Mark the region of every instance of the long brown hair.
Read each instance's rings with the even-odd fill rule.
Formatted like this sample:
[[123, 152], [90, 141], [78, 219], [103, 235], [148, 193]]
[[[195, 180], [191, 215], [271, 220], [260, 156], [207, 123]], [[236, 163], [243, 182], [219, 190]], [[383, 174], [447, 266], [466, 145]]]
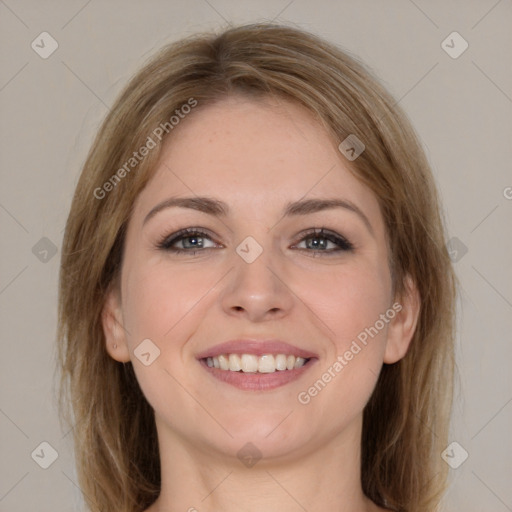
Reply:
[[[128, 84], [105, 119], [90, 150], [75, 191], [63, 241], [59, 295], [58, 358], [61, 414], [73, 428], [78, 479], [86, 501], [92, 512], [140, 512], [154, 502], [160, 491], [160, 461], [153, 411], [140, 390], [131, 363], [122, 364], [112, 359], [106, 351], [101, 315], [107, 291], [117, 283], [122, 260], [125, 231], [134, 201], [152, 175], [163, 142], [173, 134], [168, 119], [184, 105], [196, 101], [196, 109], [234, 93], [278, 96], [302, 104], [311, 111], [339, 144], [352, 133], [365, 143], [365, 150], [350, 166], [351, 171], [376, 194], [386, 226], [394, 288], [398, 297], [404, 290], [404, 277], [410, 274], [420, 292], [421, 306], [417, 327], [407, 355], [397, 363], [384, 366], [371, 399], [364, 410], [362, 441], [361, 479], [364, 492], [378, 505], [405, 512], [431, 512], [437, 508], [445, 487], [447, 469], [440, 455], [446, 444], [452, 396], [455, 278], [447, 250], [438, 196], [429, 165], [413, 129], [396, 102], [361, 63], [333, 45], [305, 31], [273, 24], [253, 24], [190, 37], [162, 48]], [[148, 143], [148, 136], [158, 143], [142, 160], [128, 164], [135, 151]], [[168, 128], [159, 141], [155, 129], [162, 125]]]

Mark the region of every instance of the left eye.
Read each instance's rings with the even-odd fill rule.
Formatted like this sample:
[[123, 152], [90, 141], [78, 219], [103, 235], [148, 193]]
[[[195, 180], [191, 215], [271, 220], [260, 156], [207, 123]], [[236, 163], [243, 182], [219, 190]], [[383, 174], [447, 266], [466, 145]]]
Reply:
[[[342, 251], [349, 251], [353, 250], [353, 245], [345, 238], [332, 232], [324, 232], [323, 228], [319, 230], [314, 230], [305, 236], [300, 241], [300, 243], [305, 242], [307, 247], [307, 242], [313, 242], [310, 246], [314, 252], [332, 253]], [[327, 246], [329, 243], [334, 244], [335, 248], [328, 249]]]

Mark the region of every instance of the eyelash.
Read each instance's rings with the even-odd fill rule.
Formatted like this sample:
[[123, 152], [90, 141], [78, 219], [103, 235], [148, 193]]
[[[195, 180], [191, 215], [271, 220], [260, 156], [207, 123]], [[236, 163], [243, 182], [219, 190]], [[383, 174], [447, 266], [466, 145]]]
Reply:
[[[199, 237], [202, 238], [207, 238], [211, 240], [211, 236], [200, 228], [185, 228], [171, 235], [164, 236], [157, 244], [157, 248], [162, 250], [171, 252], [175, 254], [183, 254], [194, 255], [198, 252], [204, 251], [210, 249], [214, 247], [209, 247], [201, 249], [183, 249], [172, 247], [175, 243], [187, 238]], [[339, 249], [320, 250], [316, 249], [298, 249], [302, 251], [313, 252], [313, 256], [328, 255], [341, 252], [353, 251], [354, 247], [352, 243], [342, 236], [330, 231], [325, 231], [323, 227], [319, 229], [314, 228], [304, 233], [302, 237], [297, 243], [316, 238], [323, 238], [338, 245]]]

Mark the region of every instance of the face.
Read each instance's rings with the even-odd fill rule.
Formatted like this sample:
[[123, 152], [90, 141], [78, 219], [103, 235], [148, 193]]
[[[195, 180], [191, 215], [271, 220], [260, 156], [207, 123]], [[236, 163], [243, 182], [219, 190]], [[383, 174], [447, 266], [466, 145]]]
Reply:
[[[343, 438], [360, 420], [383, 363], [392, 363], [404, 356], [415, 326], [414, 302], [405, 296], [397, 306], [392, 291], [384, 223], [375, 194], [352, 175], [336, 145], [307, 110], [288, 102], [233, 97], [195, 111], [174, 130], [166, 145], [158, 168], [136, 201], [127, 232], [119, 295], [114, 291], [108, 296], [103, 317], [108, 353], [118, 361], [132, 361], [141, 389], [154, 410], [159, 432], [213, 453], [233, 455], [250, 441], [267, 457], [293, 457]], [[339, 205], [326, 207], [325, 200], [337, 200]], [[169, 199], [194, 199], [171, 205]]]

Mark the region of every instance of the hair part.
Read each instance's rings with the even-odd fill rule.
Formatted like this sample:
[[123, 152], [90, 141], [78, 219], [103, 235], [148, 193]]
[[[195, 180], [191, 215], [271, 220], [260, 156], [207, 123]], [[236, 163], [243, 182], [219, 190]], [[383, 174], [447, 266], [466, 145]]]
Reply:
[[[198, 102], [192, 116], [204, 106], [233, 94], [281, 98], [301, 104], [313, 113], [337, 145], [352, 133], [365, 143], [365, 150], [348, 168], [377, 195], [386, 228], [395, 297], [405, 293], [406, 276], [410, 276], [419, 290], [421, 306], [417, 327], [406, 356], [397, 363], [384, 366], [363, 416], [361, 475], [364, 493], [380, 506], [407, 512], [431, 512], [437, 508], [446, 485], [447, 468], [439, 456], [447, 441], [449, 414], [452, 400], [455, 278], [446, 247], [439, 199], [428, 162], [414, 130], [397, 103], [361, 63], [333, 45], [302, 30], [274, 24], [255, 24], [189, 37], [164, 47], [135, 75], [118, 98], [98, 132], [83, 167], [70, 210], [63, 242], [59, 287], [58, 362], [60, 381], [59, 404], [62, 416], [73, 428], [79, 483], [91, 511], [141, 512], [156, 500], [160, 491], [160, 464], [154, 412], [140, 390], [131, 363], [119, 364], [106, 351], [101, 316], [107, 292], [119, 283], [126, 229], [134, 202], [153, 174], [164, 142], [172, 135], [172, 129], [120, 181], [104, 186], [161, 125], [192, 98]], [[100, 200], [96, 189], [109, 190]]]

